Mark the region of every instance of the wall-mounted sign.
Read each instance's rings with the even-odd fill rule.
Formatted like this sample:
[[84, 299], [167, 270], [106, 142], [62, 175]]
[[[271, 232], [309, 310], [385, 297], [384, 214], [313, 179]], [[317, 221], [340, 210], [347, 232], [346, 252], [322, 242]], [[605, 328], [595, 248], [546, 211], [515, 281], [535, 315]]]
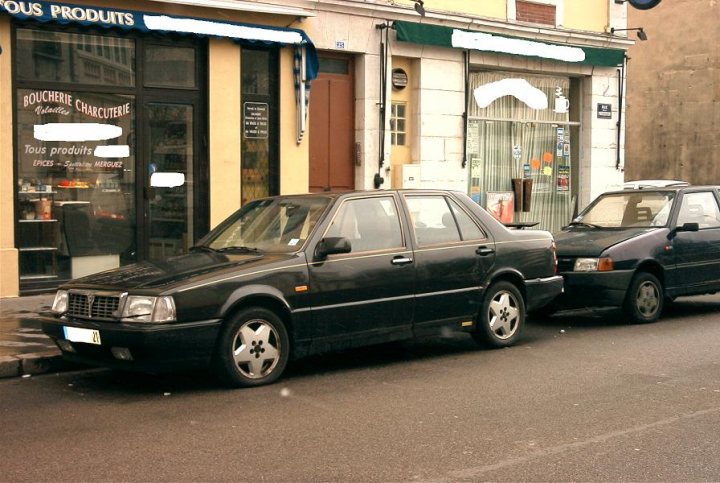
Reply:
[[407, 74], [403, 69], [399, 68], [395, 68], [392, 72], [392, 86], [396, 89], [401, 90], [406, 87], [408, 82], [408, 78]]
[[269, 107], [268, 103], [249, 102], [245, 102], [243, 106], [243, 134], [244, 138], [253, 139], [264, 139], [268, 138], [269, 124]]
[[612, 108], [611, 104], [603, 103], [597, 103], [597, 118], [602, 119], [612, 119]]
[[336, 40], [335, 47], [336, 45], [336, 49], [343, 50], [347, 47], [346, 46], [345, 40]]

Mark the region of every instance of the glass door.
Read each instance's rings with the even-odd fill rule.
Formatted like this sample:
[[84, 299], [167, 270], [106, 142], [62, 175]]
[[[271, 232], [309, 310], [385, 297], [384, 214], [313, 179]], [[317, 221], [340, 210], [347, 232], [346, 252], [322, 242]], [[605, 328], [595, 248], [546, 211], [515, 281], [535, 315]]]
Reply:
[[195, 203], [194, 182], [195, 147], [194, 105], [163, 102], [151, 102], [146, 104], [147, 164], [147, 178], [145, 183], [147, 250], [147, 259], [159, 259], [185, 253], [194, 242], [194, 219]]

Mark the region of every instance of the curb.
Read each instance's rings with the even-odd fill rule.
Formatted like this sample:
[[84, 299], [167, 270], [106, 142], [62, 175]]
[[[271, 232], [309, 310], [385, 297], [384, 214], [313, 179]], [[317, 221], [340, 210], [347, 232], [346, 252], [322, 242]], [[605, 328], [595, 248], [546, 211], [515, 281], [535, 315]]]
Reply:
[[8, 378], [19, 377], [26, 377], [37, 375], [87, 369], [88, 367], [80, 364], [64, 360], [58, 349], [57, 351], [45, 351], [41, 352], [24, 354], [16, 356], [0, 356], [0, 380]]

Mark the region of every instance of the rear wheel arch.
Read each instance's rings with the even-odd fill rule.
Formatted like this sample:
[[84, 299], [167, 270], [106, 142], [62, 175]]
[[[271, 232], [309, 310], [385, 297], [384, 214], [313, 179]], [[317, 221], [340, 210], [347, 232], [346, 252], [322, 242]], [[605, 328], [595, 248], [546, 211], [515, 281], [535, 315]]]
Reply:
[[511, 283], [516, 286], [522, 297], [525, 303], [527, 299], [526, 289], [523, 277], [519, 273], [512, 271], [507, 271], [493, 275], [487, 282], [486, 287], [487, 288], [499, 282], [504, 281]]

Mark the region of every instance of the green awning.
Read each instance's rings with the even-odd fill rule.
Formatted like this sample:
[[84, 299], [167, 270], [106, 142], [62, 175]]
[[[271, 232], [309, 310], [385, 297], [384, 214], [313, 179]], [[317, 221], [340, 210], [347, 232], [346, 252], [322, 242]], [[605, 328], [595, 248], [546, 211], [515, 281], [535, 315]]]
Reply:
[[407, 42], [444, 47], [466, 49], [503, 54], [538, 58], [585, 65], [591, 65], [611, 67], [622, 65], [625, 51], [621, 49], [598, 48], [546, 42], [519, 37], [499, 35], [476, 31], [471, 31], [443, 26], [402, 21], [394, 21], [394, 27], [397, 33], [397, 40]]

